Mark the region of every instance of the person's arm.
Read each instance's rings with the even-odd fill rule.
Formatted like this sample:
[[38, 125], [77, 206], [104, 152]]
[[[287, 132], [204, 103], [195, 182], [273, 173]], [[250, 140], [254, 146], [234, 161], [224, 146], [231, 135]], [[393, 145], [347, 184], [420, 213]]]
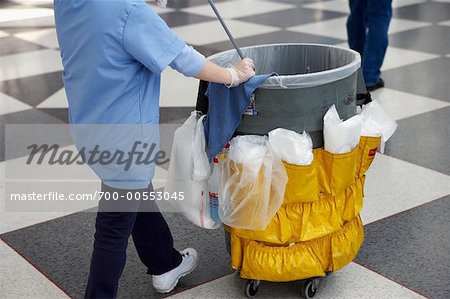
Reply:
[[194, 76], [195, 78], [206, 81], [211, 82], [220, 83], [228, 85], [231, 85], [232, 81], [232, 78], [231, 74], [227, 69], [220, 66], [210, 61], [206, 61], [204, 66], [197, 75]]
[[220, 83], [230, 86], [236, 86], [252, 77], [255, 73], [254, 70], [255, 66], [252, 60], [247, 58], [239, 61], [236, 65], [231, 68], [224, 68], [210, 61], [206, 60], [204, 56], [191, 47], [186, 46], [170, 65], [172, 68], [189, 77], [194, 77], [206, 81]]

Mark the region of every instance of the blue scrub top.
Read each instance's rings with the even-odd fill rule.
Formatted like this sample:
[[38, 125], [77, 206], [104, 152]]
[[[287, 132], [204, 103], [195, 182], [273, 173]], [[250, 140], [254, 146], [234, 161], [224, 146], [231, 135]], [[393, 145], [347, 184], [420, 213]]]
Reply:
[[[132, 150], [134, 142], [139, 141], [138, 150], [145, 151], [144, 144], [159, 143], [159, 132], [157, 126], [159, 118], [160, 73], [169, 65], [187, 75], [196, 75], [204, 65], [204, 57], [181, 41], [168, 27], [164, 21], [142, 0], [55, 0], [54, 5], [57, 34], [64, 68], [63, 78], [69, 105], [69, 118], [73, 138], [79, 151], [84, 148], [91, 151], [98, 144], [102, 150], [114, 153], [126, 153]], [[132, 189], [141, 189], [147, 187], [154, 175], [155, 165], [134, 163], [128, 167], [115, 160], [107, 163], [87, 163], [105, 184], [115, 188]]]
[[55, 0], [54, 5], [57, 34], [64, 68], [63, 78], [69, 105], [69, 121], [73, 124], [159, 124], [160, 73], [183, 51], [186, 45], [171, 31], [163, 20], [142, 0]]

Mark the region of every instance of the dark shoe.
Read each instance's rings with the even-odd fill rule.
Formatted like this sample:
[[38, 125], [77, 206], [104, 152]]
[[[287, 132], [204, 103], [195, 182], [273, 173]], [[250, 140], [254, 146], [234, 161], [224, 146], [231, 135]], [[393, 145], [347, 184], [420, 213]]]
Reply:
[[384, 80], [380, 78], [378, 82], [375, 85], [367, 86], [366, 89], [368, 92], [371, 92], [377, 89], [381, 88], [385, 86]]

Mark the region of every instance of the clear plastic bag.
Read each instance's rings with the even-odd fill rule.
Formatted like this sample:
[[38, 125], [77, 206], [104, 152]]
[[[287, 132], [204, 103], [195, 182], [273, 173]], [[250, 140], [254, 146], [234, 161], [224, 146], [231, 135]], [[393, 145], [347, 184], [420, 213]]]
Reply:
[[[167, 180], [165, 191], [170, 194], [179, 194], [183, 192], [184, 200], [173, 200], [169, 202], [192, 223], [203, 228], [212, 229], [218, 228], [220, 224], [215, 222], [210, 215], [208, 188], [208, 181], [210, 169], [205, 168], [204, 162], [198, 161], [194, 163], [194, 157], [203, 160], [201, 151], [202, 147], [201, 136], [196, 136], [198, 124], [201, 124], [201, 120], [197, 120], [197, 112], [194, 110], [184, 124], [175, 131]], [[198, 171], [199, 173], [194, 180], [194, 164], [200, 165]]]
[[272, 154], [268, 145], [268, 137], [249, 135], [245, 136], [238, 136], [231, 140], [229, 152], [226, 158], [220, 161], [219, 214], [222, 222], [232, 227], [244, 229], [261, 230], [265, 229], [283, 203], [284, 197], [285, 187], [287, 183], [287, 175], [281, 160]]
[[281, 128], [277, 128], [268, 133], [269, 139], [269, 144], [274, 155], [278, 156], [283, 160], [291, 164], [300, 165], [311, 165], [313, 158], [313, 147], [312, 140], [310, 136], [306, 131], [301, 134], [294, 131]]
[[324, 117], [324, 127], [323, 131], [324, 137], [324, 147], [326, 151], [335, 154], [341, 154], [350, 152], [355, 149], [359, 142], [362, 128], [362, 115], [356, 115], [344, 121], [341, 120], [334, 104], [328, 110]]

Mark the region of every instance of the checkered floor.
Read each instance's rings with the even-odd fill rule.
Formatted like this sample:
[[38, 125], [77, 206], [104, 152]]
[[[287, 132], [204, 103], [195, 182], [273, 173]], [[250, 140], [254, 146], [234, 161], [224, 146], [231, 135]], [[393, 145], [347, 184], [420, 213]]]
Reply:
[[[344, 269], [326, 278], [318, 291], [317, 298], [450, 298], [450, 221], [450, 129], [450, 0], [393, 0], [394, 15], [389, 32], [390, 43], [381, 74], [387, 86], [372, 94], [399, 123], [398, 131], [387, 145], [385, 154], [377, 157], [367, 176], [363, 214], [367, 239], [357, 259]], [[12, 0], [0, 2], [0, 162], [0, 167], [4, 168], [4, 124], [59, 124], [67, 122], [67, 102], [61, 78], [62, 69], [54, 27], [52, 0]], [[59, 260], [59, 268], [51, 268], [51, 259], [44, 254], [36, 264], [34, 257], [46, 242], [63, 251], [66, 243], [56, 234], [49, 234], [49, 225], [67, 227], [73, 217], [60, 213], [7, 213], [0, 210], [0, 298], [43, 298], [80, 297], [85, 280], [71, 279], [71, 269]], [[216, 3], [241, 47], [265, 43], [308, 42], [347, 46], [345, 25], [348, 9], [347, 0], [221, 0]], [[181, 38], [207, 56], [232, 47], [205, 0], [168, 0], [170, 6], [165, 9], [153, 7]], [[239, 298], [243, 296], [243, 282], [222, 263], [213, 261], [222, 258], [204, 249], [204, 255], [210, 263], [193, 274], [191, 289], [179, 288], [175, 298]], [[181, 123], [195, 104], [198, 82], [168, 69], [163, 73], [161, 104], [161, 123]], [[257, 296], [263, 298], [299, 298], [299, 283], [263, 284]], [[195, 239], [195, 246], [209, 248], [213, 238], [223, 237], [183, 231], [185, 241]], [[150, 288], [137, 292], [140, 287], [128, 282], [122, 286], [124, 297], [131, 298], [154, 296]], [[160, 168], [158, 175], [164, 178], [166, 171]], [[58, 275], [64, 277], [60, 284], [54, 277]], [[209, 276], [199, 271], [215, 273]]]

